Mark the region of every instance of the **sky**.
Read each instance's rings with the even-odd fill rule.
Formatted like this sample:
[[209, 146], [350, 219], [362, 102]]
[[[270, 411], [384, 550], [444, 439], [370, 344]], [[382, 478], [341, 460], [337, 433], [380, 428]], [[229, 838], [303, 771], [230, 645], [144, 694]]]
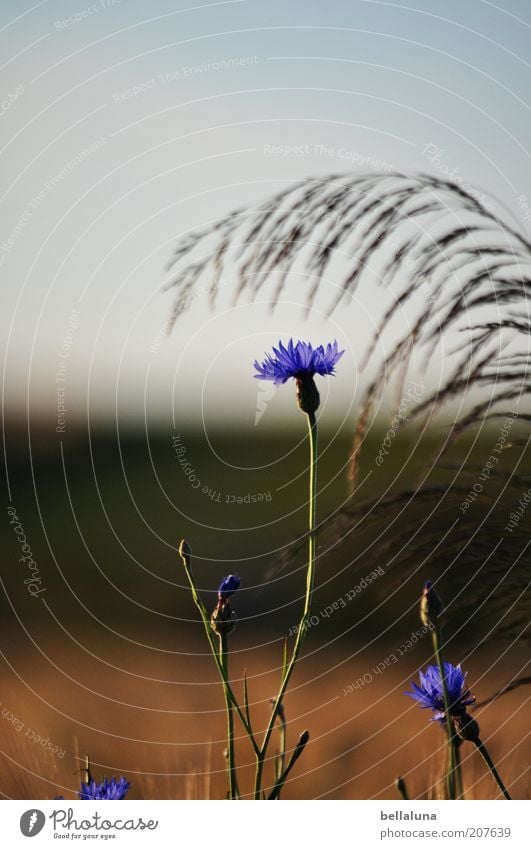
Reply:
[[[452, 176], [498, 198], [507, 219], [522, 232], [529, 232], [531, 193], [529, 100], [530, 8], [525, 0], [402, 3], [361, 0], [322, 3], [249, 0], [210, 3], [112, 0], [26, 3], [4, 0], [0, 12], [2, 83], [0, 286], [3, 393], [7, 415], [59, 415], [69, 421], [157, 423], [176, 416], [177, 422], [231, 420], [254, 422], [264, 401], [252, 376], [252, 362], [281, 337], [298, 336], [320, 342], [336, 337], [347, 351], [333, 389], [327, 384], [322, 391], [332, 409], [346, 415], [365, 376], [358, 371], [361, 354], [379, 310], [381, 295], [368, 289], [357, 302], [326, 319], [320, 302], [308, 320], [304, 317], [302, 281], [294, 278], [281, 306], [272, 317], [266, 303], [232, 305], [230, 272], [223, 281], [220, 309], [212, 315], [203, 290], [168, 339], [163, 335], [173, 296], [163, 289], [172, 277], [165, 269], [179, 236], [238, 207], [256, 204], [286, 185], [309, 175], [395, 170]], [[288, 396], [279, 396], [267, 411], [271, 421], [286, 414]]]

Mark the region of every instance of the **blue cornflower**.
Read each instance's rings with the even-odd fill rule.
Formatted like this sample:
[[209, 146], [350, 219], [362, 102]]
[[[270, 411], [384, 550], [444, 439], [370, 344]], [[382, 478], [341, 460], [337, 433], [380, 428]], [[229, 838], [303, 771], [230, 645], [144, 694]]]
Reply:
[[280, 340], [277, 348], [273, 347], [273, 356], [268, 354], [261, 365], [256, 359], [254, 366], [257, 372], [256, 378], [262, 380], [272, 380], [275, 385], [283, 384], [290, 378], [301, 379], [305, 376], [312, 377], [316, 374], [325, 375], [333, 375], [335, 366], [345, 351], [338, 351], [338, 344], [336, 340], [325, 347], [321, 345], [314, 349], [310, 343], [299, 341], [295, 344], [291, 338], [286, 347]]
[[109, 780], [105, 777], [98, 785], [92, 778], [88, 783], [82, 782], [81, 790], [78, 794], [80, 800], [122, 800], [126, 797], [131, 785], [123, 776], [118, 780], [114, 777]]
[[[443, 689], [439, 667], [435, 665], [430, 665], [425, 672], [419, 671], [420, 686], [411, 681], [412, 691], [404, 693], [420, 703], [422, 708], [429, 708], [434, 712], [433, 721], [445, 722]], [[462, 671], [460, 665], [455, 667], [450, 663], [444, 663], [444, 671], [450, 706], [450, 713], [454, 716], [460, 716], [466, 713], [466, 707], [474, 702], [474, 698], [465, 687], [465, 675]]]
[[218, 589], [218, 600], [211, 617], [210, 624], [213, 631], [221, 637], [227, 636], [234, 629], [236, 621], [236, 617], [230, 605], [229, 599], [238, 589], [240, 585], [240, 580], [239, 576], [231, 574], [222, 579]]
[[237, 591], [241, 582], [239, 576], [231, 574], [225, 577], [220, 584], [218, 591], [218, 596], [219, 600], [227, 599]]

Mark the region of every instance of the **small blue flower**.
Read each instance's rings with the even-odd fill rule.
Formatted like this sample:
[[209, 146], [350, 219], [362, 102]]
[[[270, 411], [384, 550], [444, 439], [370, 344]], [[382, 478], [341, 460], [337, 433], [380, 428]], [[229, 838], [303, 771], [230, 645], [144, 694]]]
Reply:
[[239, 576], [231, 574], [225, 577], [220, 584], [218, 591], [218, 597], [221, 601], [227, 599], [237, 591], [241, 582]]
[[280, 340], [277, 348], [273, 347], [273, 355], [268, 354], [261, 365], [256, 359], [254, 366], [257, 372], [254, 376], [261, 380], [271, 380], [276, 385], [284, 384], [289, 378], [301, 379], [305, 376], [312, 377], [316, 374], [323, 375], [333, 375], [335, 366], [345, 351], [339, 351], [337, 341], [328, 344], [326, 348], [322, 345], [314, 349], [310, 343], [299, 341], [295, 344], [291, 338], [286, 347]]
[[114, 776], [110, 781], [106, 777], [98, 784], [92, 779], [89, 783], [82, 782], [81, 790], [78, 794], [80, 800], [122, 800], [126, 797], [131, 785], [122, 775], [118, 781]]
[[[422, 708], [429, 708], [434, 712], [433, 721], [445, 722], [443, 690], [439, 668], [435, 665], [430, 665], [425, 672], [419, 671], [420, 686], [411, 681], [412, 691], [404, 693], [417, 701]], [[462, 671], [460, 665], [455, 667], [450, 663], [444, 663], [444, 671], [450, 705], [450, 714], [455, 715], [462, 715], [468, 705], [473, 703], [475, 699], [465, 687], [465, 675]]]

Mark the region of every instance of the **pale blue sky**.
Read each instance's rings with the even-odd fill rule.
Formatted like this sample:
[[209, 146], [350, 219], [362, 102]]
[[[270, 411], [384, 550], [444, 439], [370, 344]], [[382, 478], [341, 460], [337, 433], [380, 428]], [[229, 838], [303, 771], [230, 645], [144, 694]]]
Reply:
[[[339, 312], [329, 324], [317, 313], [307, 326], [296, 303], [304, 299], [294, 280], [285, 305], [272, 320], [265, 306], [243, 306], [211, 317], [202, 297], [168, 341], [159, 335], [171, 304], [171, 295], [160, 295], [165, 263], [179, 234], [245, 203], [256, 203], [288, 182], [311, 174], [374, 169], [380, 161], [401, 171], [453, 172], [465, 182], [483, 187], [501, 199], [515, 227], [529, 232], [524, 194], [531, 206], [529, 97], [530, 7], [525, 0], [397, 3], [366, 0], [321, 3], [244, 1], [224, 3], [156, 2], [48, 2], [37, 3], [3, 2], [0, 13], [3, 77], [1, 188], [4, 212], [0, 237], [2, 284], [1, 338], [6, 365], [5, 393], [9, 409], [24, 410], [29, 393], [30, 406], [53, 416], [61, 386], [71, 420], [86, 414], [87, 399], [93, 417], [106, 418], [120, 412], [142, 417], [146, 397], [152, 421], [176, 407], [181, 418], [215, 415], [221, 393], [228, 402], [224, 414], [254, 420], [257, 387], [243, 367], [281, 335], [298, 335], [324, 341], [336, 335], [350, 347], [337, 385], [350, 400], [356, 363], [380, 305], [368, 290], [364, 301]], [[71, 327], [64, 384], [57, 384], [59, 352]], [[270, 151], [276, 146], [301, 148], [287, 155]], [[431, 160], [424, 152], [428, 143], [440, 150]], [[228, 390], [225, 376], [237, 377]]]

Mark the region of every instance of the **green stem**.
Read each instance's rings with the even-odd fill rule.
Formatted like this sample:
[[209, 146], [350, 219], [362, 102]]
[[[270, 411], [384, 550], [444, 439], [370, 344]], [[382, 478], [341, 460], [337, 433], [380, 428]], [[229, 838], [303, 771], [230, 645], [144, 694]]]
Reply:
[[446, 720], [446, 725], [448, 744], [448, 766], [446, 782], [448, 799], [456, 800], [456, 771], [455, 748], [454, 738], [455, 732], [453, 727], [450, 709], [450, 703], [447, 685], [441, 646], [441, 632], [438, 624], [434, 622], [432, 633], [433, 647], [439, 670], [442, 684], [444, 711]]
[[233, 706], [228, 687], [225, 682], [228, 682], [228, 634], [219, 635], [220, 645], [219, 659], [223, 670], [224, 678], [223, 686], [225, 699], [227, 718], [227, 743], [228, 763], [229, 785], [229, 799], [234, 799], [238, 798], [238, 790], [235, 765], [234, 748], [234, 729]]
[[279, 744], [279, 769], [278, 773], [277, 778], [284, 772], [285, 766], [286, 744], [286, 722], [284, 717], [280, 715]]
[[307, 413], [310, 454], [309, 503], [308, 565], [306, 579], [306, 589], [303, 613], [298, 628], [293, 652], [286, 670], [277, 696], [275, 700], [271, 714], [261, 747], [256, 756], [257, 761], [256, 768], [254, 797], [257, 801], [261, 796], [263, 769], [268, 747], [276, 718], [304, 640], [310, 613], [314, 579], [316, 499], [316, 480], [318, 452], [317, 447], [317, 423], [314, 413]]
[[186, 575], [190, 585], [194, 602], [200, 614], [208, 641], [224, 688], [228, 694], [237, 714], [241, 721], [248, 735], [256, 755], [258, 757], [260, 750], [253, 733], [250, 723], [240, 708], [233, 691], [228, 681], [216, 647], [211, 629], [208, 615], [203, 603], [197, 591], [191, 570], [190, 561], [190, 555], [181, 552], [181, 557], [183, 562]]
[[505, 799], [512, 800], [512, 798], [506, 788], [485, 746], [481, 740], [478, 737], [474, 742], [502, 793]]

